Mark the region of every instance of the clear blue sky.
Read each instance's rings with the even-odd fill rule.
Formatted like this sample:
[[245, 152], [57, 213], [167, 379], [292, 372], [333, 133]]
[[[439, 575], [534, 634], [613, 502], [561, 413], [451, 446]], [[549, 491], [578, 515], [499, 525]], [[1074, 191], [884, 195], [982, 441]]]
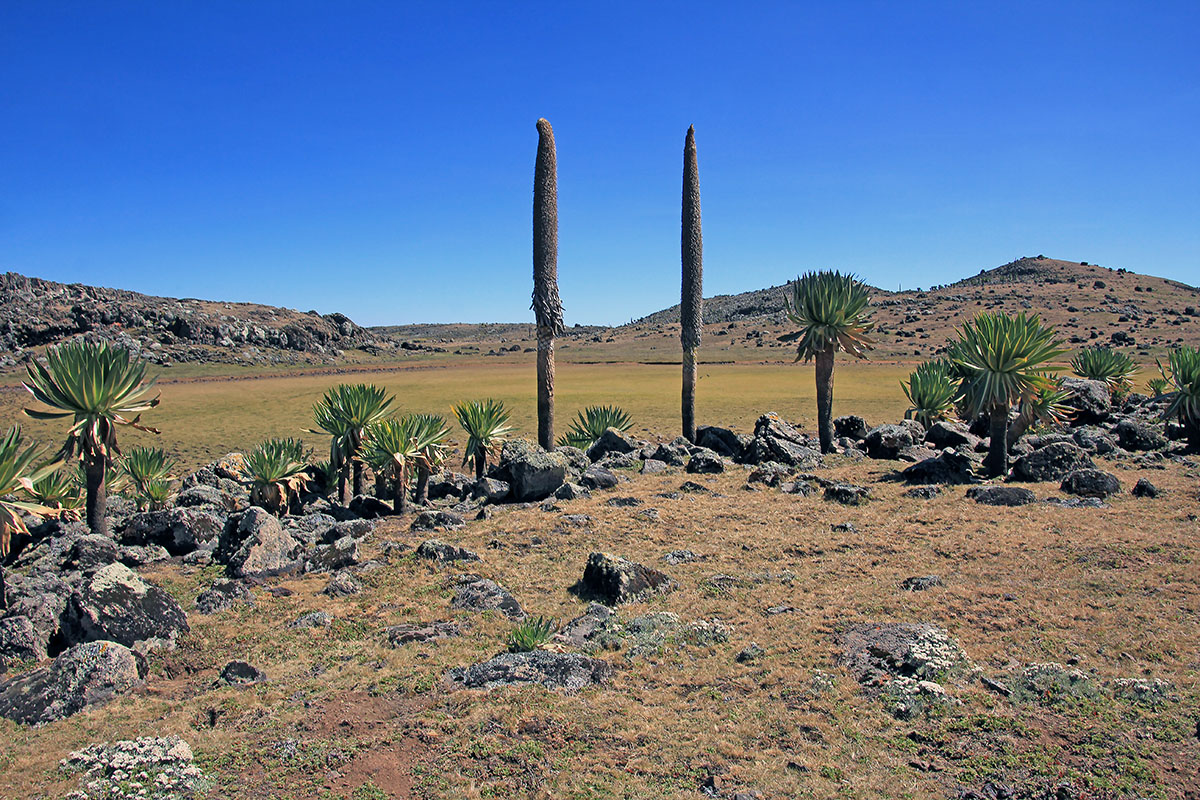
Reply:
[[1200, 282], [1200, 2], [597, 3], [287, 2], [5, 0], [0, 6], [0, 270], [157, 293], [345, 311], [361, 323], [530, 320], [532, 171], [539, 115], [552, 121], [558, 142], [561, 288], [568, 323], [620, 323], [679, 301], [680, 154], [687, 125], [696, 124], [704, 220], [706, 294], [731, 293], [783, 282], [808, 268], [841, 267], [885, 288], [943, 283], [1022, 256], [1040, 253]]

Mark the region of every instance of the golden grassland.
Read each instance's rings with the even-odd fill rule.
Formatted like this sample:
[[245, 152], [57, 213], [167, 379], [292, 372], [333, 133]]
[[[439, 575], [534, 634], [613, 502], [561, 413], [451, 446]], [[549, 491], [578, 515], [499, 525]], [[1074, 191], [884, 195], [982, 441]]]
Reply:
[[[510, 409], [517, 433], [533, 437], [536, 431], [536, 398], [532, 361], [527, 358], [517, 363], [455, 363], [397, 367], [360, 372], [344, 370], [261, 376], [243, 375], [198, 377], [180, 381], [163, 373], [161, 406], [145, 414], [143, 421], [161, 430], [159, 437], [130, 430], [120, 432], [123, 446], [152, 443], [163, 447], [189, 469], [233, 451], [243, 451], [269, 435], [302, 437], [319, 456], [328, 447], [326, 438], [305, 431], [312, 426], [312, 407], [326, 389], [339, 382], [371, 382], [385, 387], [395, 395], [400, 410], [442, 413], [453, 422], [450, 406], [460, 401], [488, 397], [502, 399]], [[567, 364], [559, 364], [556, 394], [559, 433], [563, 432], [576, 412], [588, 405], [616, 403], [634, 416], [634, 434], [674, 435], [679, 425], [680, 367], [667, 364]], [[716, 424], [750, 432], [758, 415], [771, 410], [810, 428], [815, 425], [815, 388], [812, 364], [701, 364], [697, 396], [697, 416], [701, 424]], [[907, 405], [900, 384], [912, 367], [889, 364], [851, 363], [839, 362], [835, 391], [835, 414], [856, 413], [875, 423], [900, 419]], [[0, 419], [21, 423], [32, 438], [48, 443], [62, 440], [66, 425], [34, 421], [19, 412], [33, 400], [14, 380], [0, 391]], [[452, 423], [453, 436], [461, 440], [461, 431]]]
[[[705, 776], [715, 773], [724, 789], [756, 788], [767, 798], [951, 798], [959, 785], [1073, 782], [1094, 797], [1187, 798], [1200, 791], [1196, 709], [1200, 698], [1200, 582], [1194, 469], [1136, 470], [1108, 464], [1127, 488], [1144, 475], [1168, 492], [1157, 501], [1118, 495], [1106, 509], [1069, 509], [1040, 504], [1015, 509], [975, 506], [958, 486], [927, 502], [901, 496], [902, 485], [883, 481], [897, 463], [836, 463], [824, 474], [871, 486], [875, 500], [858, 508], [746, 486], [743, 468], [697, 479], [713, 492], [663, 498], [693, 475], [624, 473], [620, 487], [552, 510], [512, 507], [440, 537], [479, 552], [484, 560], [466, 568], [504, 583], [530, 612], [567, 621], [585, 607], [568, 592], [592, 550], [605, 550], [664, 569], [679, 582], [679, 590], [620, 608], [622, 619], [653, 611], [672, 611], [686, 622], [720, 618], [732, 631], [728, 642], [696, 644], [673, 640], [646, 656], [603, 653], [617, 668], [612, 684], [570, 696], [534, 688], [452, 692], [442, 679], [447, 669], [489, 658], [503, 649], [512, 624], [502, 617], [451, 610], [448, 584], [459, 569], [381, 553], [384, 542], [418, 543], [404, 519], [383, 520], [366, 549], [383, 564], [362, 574], [365, 593], [340, 601], [321, 596], [321, 575], [270, 581], [292, 593], [280, 597], [258, 586], [255, 606], [208, 616], [190, 612], [192, 631], [175, 652], [155, 655], [146, 690], [50, 726], [26, 729], [0, 720], [0, 797], [58, 797], [75, 783], [55, 770], [66, 752], [93, 742], [175, 732], [191, 742], [201, 765], [218, 780], [212, 798], [694, 798]], [[905, 723], [863, 694], [837, 662], [832, 634], [846, 622], [925, 621], [945, 627], [986, 675], [1007, 682], [1023, 663], [1073, 660], [1100, 680], [1149, 676], [1170, 681], [1178, 698], [1156, 709], [1106, 697], [1013, 700], [993, 694], [973, 679], [947, 685], [962, 705]], [[466, 631], [460, 638], [389, 648], [380, 631], [389, 624], [456, 618]], [[188, 609], [217, 570], [163, 564], [144, 573], [169, 588]], [[247, 689], [211, 688], [218, 669], [231, 658], [245, 659], [267, 671], [269, 682]], [[328, 629], [288, 629], [298, 615], [318, 608], [336, 617]], [[939, 574], [946, 585], [923, 592], [900, 591], [904, 577]], [[663, 553], [689, 548], [703, 560], [663, 567]], [[755, 663], [736, 664], [735, 654], [754, 641], [766, 652]], [[637, 497], [643, 505], [622, 509], [606, 503], [613, 496]], [[562, 524], [565, 512], [593, 517], [585, 528]], [[763, 610], [783, 604], [796, 612], [769, 617]], [[1040, 498], [1058, 493], [1053, 486], [1039, 485]], [[848, 521], [857, 531], [833, 531]]]

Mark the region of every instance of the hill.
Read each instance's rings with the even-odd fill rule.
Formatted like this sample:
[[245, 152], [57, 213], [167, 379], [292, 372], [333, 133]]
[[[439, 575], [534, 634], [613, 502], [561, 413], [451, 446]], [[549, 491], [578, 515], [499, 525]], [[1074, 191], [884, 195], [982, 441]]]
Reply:
[[23, 358], [27, 352], [85, 334], [128, 344], [156, 363], [185, 362], [214, 362], [260, 364], [327, 363], [340, 359], [346, 350], [358, 349], [370, 352], [380, 348], [376, 337], [342, 314], [321, 314], [247, 303], [237, 303], [158, 297], [125, 290], [53, 282], [9, 272], [0, 276], [0, 366], [10, 366]]

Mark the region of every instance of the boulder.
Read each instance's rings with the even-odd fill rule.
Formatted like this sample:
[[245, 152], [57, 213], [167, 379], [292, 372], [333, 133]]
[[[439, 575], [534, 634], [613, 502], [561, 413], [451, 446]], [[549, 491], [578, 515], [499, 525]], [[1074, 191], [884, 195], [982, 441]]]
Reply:
[[593, 463], [611, 454], [630, 454], [638, 450], [638, 445], [633, 439], [617, 429], [609, 427], [587, 450], [586, 454]]
[[579, 482], [585, 488], [591, 490], [604, 490], [616, 487], [618, 483], [618, 477], [611, 471], [602, 467], [593, 465], [583, 472]]
[[432, 560], [439, 563], [444, 563], [456, 561], [479, 561], [480, 557], [475, 553], [464, 548], [456, 546], [437, 540], [426, 540], [419, 545], [415, 552], [416, 556]]
[[346, 597], [361, 593], [363, 586], [349, 571], [343, 570], [334, 573], [321, 593], [331, 597]]
[[855, 415], [845, 415], [834, 419], [833, 422], [835, 434], [838, 438], [845, 437], [857, 441], [864, 440], [870, 429], [866, 422], [862, 417]]
[[649, 460], [655, 460], [669, 466], [684, 466], [690, 454], [689, 448], [683, 446], [670, 444], [660, 444], [652, 452]]
[[1152, 482], [1144, 478], [1140, 478], [1136, 483], [1132, 490], [1133, 496], [1144, 498], [1157, 498], [1161, 492]]
[[565, 483], [556, 490], [553, 497], [560, 500], [574, 500], [584, 498], [590, 496], [590, 491], [581, 485], [569, 482]]
[[[511, 498], [516, 502], [534, 502], [548, 498], [564, 483], [569, 463], [566, 455], [558, 452], [548, 453], [530, 442], [522, 440], [512, 440], [504, 444], [498, 466], [492, 476], [511, 485]], [[592, 458], [592, 449], [587, 452]]]
[[868, 502], [871, 496], [868, 488], [842, 483], [826, 486], [824, 493], [824, 500], [837, 502], [843, 505], [854, 506], [862, 505]]
[[1166, 446], [1167, 440], [1160, 426], [1155, 426], [1143, 421], [1132, 418], [1124, 418], [1117, 423], [1116, 432], [1120, 446], [1126, 450], [1137, 452], [1161, 449]]
[[1112, 412], [1111, 392], [1106, 382], [1069, 377], [1061, 381], [1061, 387], [1071, 393], [1064, 403], [1073, 410], [1074, 421], [1080, 424], [1093, 424], [1106, 421]]
[[[736, 461], [741, 460], [749, 441], [748, 437], [740, 436], [729, 429], [713, 426], [699, 426], [696, 430], [696, 439], [695, 444], [713, 451], [718, 454]], [[677, 461], [656, 455], [656, 457], [674, 466], [682, 466], [688, 453], [687, 448], [679, 448], [675, 451], [682, 450]]]
[[219, 515], [201, 507], [144, 512], [133, 515], [118, 535], [121, 543], [134, 546], [155, 545], [163, 547], [173, 556], [184, 555], [196, 549], [202, 544], [216, 539], [222, 534], [223, 522]]
[[471, 487], [474, 483], [473, 479], [460, 473], [447, 471], [431, 477], [428, 486], [428, 496], [430, 500], [441, 500], [449, 497], [457, 499], [463, 499], [467, 497]]
[[1113, 453], [1117, 448], [1117, 442], [1115, 438], [1102, 429], [1095, 427], [1084, 427], [1075, 431], [1073, 435], [1073, 441], [1090, 454], [1097, 456], [1103, 456]]
[[572, 588], [576, 594], [587, 599], [594, 599], [611, 606], [636, 600], [648, 594], [668, 591], [676, 587], [675, 582], [664, 573], [637, 563], [607, 553], [593, 552], [589, 557], [581, 580]]
[[980, 438], [971, 433], [968, 427], [963, 423], [944, 421], [939, 421], [930, 426], [923, 440], [932, 447], [939, 450], [952, 447], [972, 450], [980, 443]]
[[303, 547], [298, 540], [283, 530], [278, 520], [260, 507], [251, 507], [244, 512], [230, 516], [219, 540], [215, 557], [220, 562], [225, 563], [229, 576], [238, 578], [249, 577], [260, 578], [296, 572], [302, 564]]
[[144, 546], [122, 546], [118, 552], [118, 560], [123, 564], [132, 568], [170, 559], [170, 554], [165, 548], [155, 545], [148, 545]]
[[724, 472], [725, 468], [724, 462], [721, 457], [712, 451], [701, 449], [689, 459], [685, 471], [690, 474], [714, 474]]
[[643, 462], [641, 470], [641, 474], [655, 474], [663, 472], [670, 466], [666, 462], [647, 457]]
[[410, 530], [414, 532], [445, 531], [458, 529], [464, 527], [466, 523], [462, 517], [452, 512], [444, 511], [427, 511], [419, 513], [410, 526]]
[[333, 572], [357, 565], [361, 560], [359, 549], [359, 541], [351, 536], [345, 536], [330, 544], [317, 546], [307, 560], [303, 571], [310, 573], [323, 572]]
[[59, 655], [52, 663], [0, 683], [0, 716], [22, 724], [42, 724], [64, 719], [88, 707], [105, 703], [140, 686], [142, 682], [138, 659], [130, 649], [114, 641], [94, 641], [72, 647]]
[[242, 582], [234, 580], [219, 579], [214, 581], [210, 588], [201, 593], [196, 600], [197, 609], [204, 614], [213, 614], [230, 608], [238, 604], [254, 605], [254, 595]]
[[607, 681], [612, 676], [612, 666], [606, 661], [578, 654], [535, 650], [530, 652], [503, 653], [487, 661], [467, 667], [453, 669], [447, 674], [451, 681], [462, 688], [488, 689], [517, 684], [537, 684], [547, 688], [575, 692], [587, 686]]
[[0, 618], [0, 673], [9, 662], [23, 660], [36, 661], [46, 656], [46, 645], [31, 621], [27, 616], [19, 615]]
[[1035, 502], [1036, 497], [1032, 491], [1023, 487], [1001, 486], [990, 486], [988, 487], [973, 487], [967, 491], [967, 498], [973, 499], [980, 504], [996, 506], [1021, 506]]
[[577, 647], [583, 647], [599, 633], [604, 630], [615, 617], [615, 611], [600, 603], [591, 602], [583, 614], [567, 623], [555, 638], [570, 646]]
[[389, 643], [393, 647], [399, 647], [407, 643], [416, 642], [420, 643], [458, 636], [463, 632], [456, 622], [447, 620], [428, 623], [410, 623], [393, 626], [383, 629]]
[[67, 609], [72, 589], [56, 575], [26, 576], [17, 581], [15, 576], [8, 575], [8, 606], [6, 618], [26, 617], [33, 627], [38, 658], [53, 654], [62, 647], [61, 623]]
[[509, 484], [500, 480], [485, 477], [477, 481], [472, 485], [470, 493], [471, 498], [482, 500], [489, 503], [497, 503], [502, 502], [510, 495], [511, 488]]
[[1094, 464], [1087, 453], [1077, 445], [1066, 442], [1056, 442], [1019, 458], [1013, 463], [1013, 479], [1034, 482], [1059, 481], [1069, 472], [1079, 469], [1091, 468]]
[[351, 513], [364, 520], [372, 520], [391, 515], [393, 511], [392, 505], [374, 496], [366, 495], [356, 495], [349, 503], [348, 508]]
[[1119, 479], [1111, 473], [1096, 469], [1081, 469], [1070, 472], [1063, 478], [1060, 488], [1063, 492], [1083, 497], [1104, 498], [1121, 492], [1121, 485]]
[[927, 623], [852, 623], [836, 635], [836, 641], [842, 650], [839, 660], [868, 694], [886, 699], [893, 715], [902, 719], [910, 719], [927, 706], [953, 702], [940, 683], [966, 673], [972, 666], [961, 647], [942, 629]]
[[80, 537], [73, 542], [66, 561], [63, 566], [65, 570], [72, 571], [76, 570], [87, 573], [93, 572], [102, 567], [116, 562], [120, 559], [117, 543], [105, 535], [89, 534]]
[[871, 458], [893, 460], [898, 458], [901, 451], [914, 445], [921, 440], [914, 437], [913, 430], [909, 427], [901, 425], [884, 424], [872, 429], [865, 438], [866, 452]]
[[475, 575], [460, 575], [456, 581], [454, 587], [454, 596], [451, 602], [451, 607], [481, 612], [496, 609], [514, 621], [526, 618], [526, 614], [516, 599], [502, 586], [494, 581]]
[[938, 485], [921, 485], [914, 488], [909, 489], [903, 492], [903, 496], [916, 499], [929, 500], [940, 495], [942, 491]]
[[821, 455], [819, 450], [808, 446], [808, 439], [798, 429], [784, 421], [776, 414], [772, 412], [759, 417], [755, 425], [754, 436], [743, 452], [742, 460], [746, 463], [759, 464], [771, 461], [806, 469], [811, 469], [821, 464]]
[[267, 681], [266, 673], [245, 661], [235, 660], [229, 662], [223, 667], [214, 683], [215, 686], [247, 686]]
[[73, 643], [106, 640], [132, 647], [140, 643], [173, 643], [178, 635], [189, 630], [186, 614], [172, 595], [160, 587], [148, 583], [123, 564], [114, 563], [100, 569], [82, 583], [72, 596], [65, 615], [63, 628], [66, 639]]
[[932, 449], [923, 445], [915, 445], [901, 450], [897, 456], [896, 460], [912, 464], [918, 463], [927, 459], [936, 457], [937, 453]]
[[921, 485], [951, 485], [977, 482], [974, 460], [952, 447], [943, 450], [935, 457], [918, 462], [904, 469], [901, 474], [906, 483]]

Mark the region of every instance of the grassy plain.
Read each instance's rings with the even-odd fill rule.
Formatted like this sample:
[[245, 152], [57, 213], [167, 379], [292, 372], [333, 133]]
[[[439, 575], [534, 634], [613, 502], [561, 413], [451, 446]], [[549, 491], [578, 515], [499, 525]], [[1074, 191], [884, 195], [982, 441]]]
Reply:
[[[395, 394], [402, 410], [443, 413], [449, 418], [452, 403], [486, 396], [501, 399], [511, 408], [518, 433], [533, 437], [536, 431], [536, 403], [533, 362], [527, 355], [518, 361], [500, 362], [494, 359], [469, 362], [381, 365], [369, 371], [304, 371], [263, 376], [246, 373], [198, 375], [181, 379], [169, 371], [163, 374], [161, 407], [144, 415], [144, 421], [162, 430], [160, 437], [123, 430], [120, 441], [132, 445], [153, 441], [180, 459], [183, 467], [194, 467], [233, 451], [242, 451], [267, 436], [301, 436], [320, 454], [328, 444], [324, 437], [304, 432], [311, 424], [311, 407], [326, 389], [338, 382], [369, 382], [382, 385]], [[616, 403], [635, 418], [634, 434], [674, 436], [679, 424], [680, 369], [677, 365], [620, 363], [592, 364], [559, 364], [556, 398], [560, 432], [577, 411], [588, 405]], [[773, 410], [811, 430], [815, 424], [815, 385], [811, 364], [701, 364], [697, 402], [700, 424], [718, 424], [750, 433], [758, 415]], [[911, 367], [892, 364], [861, 364], [842, 361], [837, 370], [834, 413], [856, 413], [873, 422], [893, 421], [901, 417], [907, 404], [899, 383]], [[55, 443], [66, 433], [64, 424], [37, 422], [19, 413], [31, 399], [10, 376], [9, 385], [0, 390], [0, 420], [20, 422], [34, 439]], [[462, 438], [455, 425], [454, 439]]]

